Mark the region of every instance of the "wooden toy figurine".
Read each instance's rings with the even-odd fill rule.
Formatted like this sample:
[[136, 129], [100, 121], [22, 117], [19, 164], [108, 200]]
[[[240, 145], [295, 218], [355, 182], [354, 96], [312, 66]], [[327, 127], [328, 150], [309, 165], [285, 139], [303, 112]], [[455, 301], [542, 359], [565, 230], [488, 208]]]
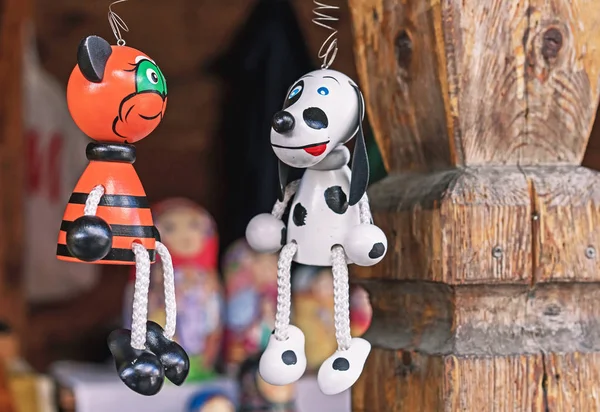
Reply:
[[[176, 310], [173, 268], [169, 251], [160, 241], [142, 185], [134, 168], [135, 150], [132, 144], [149, 135], [163, 119], [167, 101], [167, 90], [165, 78], [154, 61], [140, 51], [124, 45], [111, 46], [106, 40], [97, 36], [88, 36], [80, 43], [77, 54], [77, 64], [70, 77], [67, 88], [68, 107], [77, 126], [94, 141], [87, 146], [86, 155], [90, 162], [75, 187], [65, 211], [58, 239], [57, 255], [60, 260], [104, 264], [135, 265], [136, 274], [131, 331], [123, 328], [112, 332], [107, 341], [121, 379], [129, 388], [143, 395], [154, 395], [161, 389], [165, 376], [176, 385], [182, 384], [188, 374], [189, 360], [184, 350], [172, 340], [176, 325]], [[147, 321], [147, 308], [151, 266], [157, 252], [163, 265], [166, 308], [166, 323], [164, 331], [157, 323]]]
[[[284, 385], [298, 380], [304, 373], [307, 363], [305, 352], [305, 337], [300, 329], [290, 324], [291, 297], [290, 272], [292, 261], [308, 265], [333, 267], [334, 320], [337, 349], [319, 368], [317, 379], [322, 392], [329, 395], [340, 393], [354, 384], [360, 375], [370, 351], [370, 343], [361, 338], [352, 338], [350, 328], [348, 262], [371, 267], [383, 258], [387, 248], [387, 240], [382, 230], [373, 225], [366, 192], [369, 172], [366, 148], [362, 128], [364, 109], [363, 97], [356, 83], [340, 72], [328, 69], [322, 69], [306, 74], [290, 88], [282, 109], [272, 119], [271, 144], [279, 160], [281, 189], [280, 199], [276, 203], [271, 214], [260, 214], [253, 218], [247, 227], [246, 236], [251, 247], [260, 252], [275, 252], [280, 250], [278, 268], [278, 301], [274, 331], [260, 361], [260, 374], [268, 382], [275, 385]], [[287, 184], [288, 167], [307, 168], [301, 180]], [[350, 158], [349, 150], [343, 145], [357, 135], [351, 170], [347, 165]], [[287, 227], [281, 219], [289, 201], [292, 201]]]

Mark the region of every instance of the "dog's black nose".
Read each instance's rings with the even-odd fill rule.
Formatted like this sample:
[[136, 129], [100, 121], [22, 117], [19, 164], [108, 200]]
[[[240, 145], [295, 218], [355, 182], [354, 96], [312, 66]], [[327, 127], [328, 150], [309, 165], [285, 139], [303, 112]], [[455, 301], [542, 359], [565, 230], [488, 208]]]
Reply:
[[294, 117], [289, 113], [285, 111], [280, 111], [275, 114], [272, 121], [272, 126], [275, 131], [282, 134], [293, 130], [295, 123]]
[[310, 128], [317, 129], [322, 129], [328, 127], [328, 120], [327, 116], [324, 111], [318, 108], [311, 107], [304, 110], [303, 114], [303, 118], [305, 122]]

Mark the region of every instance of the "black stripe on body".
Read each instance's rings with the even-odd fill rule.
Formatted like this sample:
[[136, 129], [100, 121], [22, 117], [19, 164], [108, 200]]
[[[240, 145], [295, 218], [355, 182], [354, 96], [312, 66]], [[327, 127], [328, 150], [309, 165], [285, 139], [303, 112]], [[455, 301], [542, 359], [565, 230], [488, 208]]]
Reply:
[[[150, 208], [149, 202], [145, 196], [114, 195], [105, 195], [100, 198], [99, 206], [119, 207], [126, 208], [136, 208], [145, 209]], [[80, 193], [76, 192], [71, 195], [69, 202], [71, 204], [85, 204], [88, 197], [88, 193]]]
[[[121, 249], [113, 248], [108, 254], [105, 258], [101, 259], [103, 261], [120, 261], [135, 262], [135, 256], [134, 252], [130, 249]], [[57, 255], [67, 257], [73, 257], [69, 252], [66, 245], [59, 244], [57, 247]], [[154, 249], [148, 249], [149, 256], [151, 261], [155, 261], [156, 253]]]
[[[127, 237], [146, 238], [155, 238], [154, 226], [146, 226], [124, 225], [116, 225], [111, 224], [110, 226], [113, 236]], [[72, 222], [63, 220], [61, 224], [60, 231], [68, 231], [69, 226]]]

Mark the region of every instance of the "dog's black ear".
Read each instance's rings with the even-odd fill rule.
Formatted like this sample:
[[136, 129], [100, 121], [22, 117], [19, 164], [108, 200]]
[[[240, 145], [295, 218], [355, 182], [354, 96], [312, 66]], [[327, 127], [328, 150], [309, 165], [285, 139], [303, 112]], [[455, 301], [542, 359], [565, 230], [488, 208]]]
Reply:
[[112, 53], [112, 49], [109, 43], [104, 39], [98, 36], [88, 36], [81, 41], [78, 48], [77, 57], [77, 64], [84, 77], [90, 82], [99, 83], [103, 80], [105, 68], [109, 57]]
[[369, 166], [366, 146], [362, 124], [365, 110], [363, 97], [357, 85], [352, 84], [356, 92], [358, 101], [358, 107], [359, 111], [358, 116], [358, 131], [356, 137], [351, 170], [351, 177], [349, 201], [349, 205], [354, 205], [358, 203], [366, 192], [369, 180]]
[[290, 169], [288, 165], [280, 160], [278, 160], [278, 165], [279, 183], [280, 187], [279, 200], [283, 201], [285, 193], [285, 189], [286, 189], [288, 183], [289, 173]]

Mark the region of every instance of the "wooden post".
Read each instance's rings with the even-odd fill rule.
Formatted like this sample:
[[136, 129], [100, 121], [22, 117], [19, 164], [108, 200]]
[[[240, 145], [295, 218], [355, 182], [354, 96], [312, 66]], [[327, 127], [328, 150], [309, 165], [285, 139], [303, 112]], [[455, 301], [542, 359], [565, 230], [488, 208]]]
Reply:
[[22, 290], [21, 270], [23, 255], [22, 245], [23, 233], [23, 218], [24, 158], [22, 119], [22, 85], [23, 35], [24, 24], [30, 16], [30, 0], [0, 0], [0, 85], [2, 85], [2, 94], [0, 98], [0, 232], [2, 236], [0, 243], [0, 321], [10, 324], [11, 328], [20, 336], [23, 332], [25, 317], [25, 306]]
[[370, 195], [376, 223], [385, 230], [389, 240], [388, 256], [376, 267], [355, 269], [354, 276], [370, 293], [375, 315], [367, 336], [375, 347], [353, 394], [354, 412], [521, 411], [600, 411], [600, 351], [600, 173], [580, 167], [596, 112], [600, 88], [600, 2], [593, 0], [411, 0], [350, 0], [358, 71], [371, 122], [390, 176], [372, 188]]

